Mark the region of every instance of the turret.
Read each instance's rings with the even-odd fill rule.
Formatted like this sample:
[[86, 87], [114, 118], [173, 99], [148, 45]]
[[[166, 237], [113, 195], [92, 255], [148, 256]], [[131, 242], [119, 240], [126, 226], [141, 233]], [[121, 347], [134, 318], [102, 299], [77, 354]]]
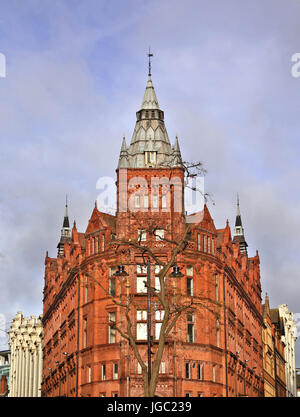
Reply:
[[65, 242], [70, 240], [71, 234], [71, 230], [69, 222], [67, 198], [66, 197], [65, 213], [63, 222], [63, 226], [61, 230], [61, 237], [59, 242], [57, 246], [58, 250], [58, 256], [62, 256], [64, 252], [64, 248]]
[[244, 230], [242, 226], [242, 222], [241, 217], [239, 203], [239, 196], [237, 196], [237, 209], [235, 225], [233, 237], [233, 242], [235, 243], [239, 243], [240, 250], [241, 254], [246, 254], [247, 256], [247, 247], [248, 245], [245, 239], [244, 232]]
[[182, 166], [181, 155], [177, 136], [173, 148], [171, 145], [165, 125], [164, 120], [164, 113], [160, 108], [151, 78], [150, 64], [147, 84], [140, 110], [136, 112], [137, 121], [135, 127], [129, 147], [126, 144], [125, 138], [123, 138], [118, 166], [118, 168], [145, 168], [168, 167], [173, 168]]

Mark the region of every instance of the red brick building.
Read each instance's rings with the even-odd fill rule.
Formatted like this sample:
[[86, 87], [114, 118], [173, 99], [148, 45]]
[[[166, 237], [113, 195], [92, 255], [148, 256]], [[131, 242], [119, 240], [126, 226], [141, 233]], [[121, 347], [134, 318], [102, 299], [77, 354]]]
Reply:
[[[44, 396], [143, 396], [143, 385], [140, 367], [127, 341], [114, 329], [113, 322], [124, 330], [126, 322], [123, 309], [112, 302], [112, 296], [120, 301], [125, 294], [134, 297], [134, 307], [130, 313], [134, 332], [142, 356], [147, 363], [147, 296], [144, 283], [147, 274], [141, 248], [129, 246], [117, 251], [115, 242], [120, 240], [135, 241], [139, 235], [139, 245], [148, 245], [156, 256], [163, 260], [170, 259], [173, 241], [178, 241], [184, 233], [187, 222], [191, 225], [186, 249], [176, 257], [176, 262], [184, 276], [176, 279], [176, 289], [192, 299], [205, 297], [215, 305], [215, 312], [205, 308], [182, 314], [166, 342], [156, 393], [159, 396], [263, 396], [262, 361], [262, 313], [259, 256], [249, 257], [238, 205], [234, 237], [227, 222], [225, 229], [216, 229], [207, 206], [195, 216], [186, 216], [184, 205], [184, 174], [178, 140], [171, 146], [164, 122], [164, 113], [159, 107], [150, 75], [141, 108], [136, 114], [137, 120], [130, 145], [123, 139], [117, 172], [117, 211], [115, 216], [100, 212], [96, 204], [84, 234], [78, 232], [75, 223], [70, 230], [67, 207], [56, 259], [46, 255], [43, 322], [44, 326], [44, 355], [42, 392]], [[152, 298], [151, 311], [151, 325], [154, 351], [162, 319], [162, 312]], [[151, 259], [151, 286], [157, 287], [158, 266]], [[124, 280], [114, 276], [117, 266], [125, 265], [127, 276]], [[157, 233], [151, 235], [146, 231], [154, 224]]]

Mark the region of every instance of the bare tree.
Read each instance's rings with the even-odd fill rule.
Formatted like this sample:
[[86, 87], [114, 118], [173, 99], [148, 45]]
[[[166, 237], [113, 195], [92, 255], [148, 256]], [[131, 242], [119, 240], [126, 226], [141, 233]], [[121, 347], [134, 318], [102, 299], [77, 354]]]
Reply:
[[[119, 323], [114, 322], [108, 323], [111, 326], [119, 333], [121, 337], [127, 340], [141, 368], [144, 388], [144, 396], [151, 397], [155, 395], [162, 358], [166, 344], [166, 340], [172, 332], [176, 323], [183, 313], [193, 313], [200, 309], [206, 309], [219, 318], [219, 311], [220, 303], [213, 301], [203, 293], [193, 297], [179, 290], [172, 279], [170, 279], [170, 270], [176, 263], [176, 258], [185, 251], [189, 243], [189, 233], [192, 226], [186, 225], [183, 235], [177, 240], [173, 240], [165, 238], [160, 239], [166, 242], [172, 247], [171, 252], [167, 259], [163, 259], [153, 249], [149, 243], [145, 245], [140, 236], [135, 240], [115, 239], [111, 244], [115, 247], [115, 251], [122, 250], [124, 253], [124, 248], [134, 248], [144, 260], [143, 265], [147, 265], [147, 259], [150, 258], [161, 268], [158, 274], [160, 286], [159, 291], [154, 287], [150, 287], [151, 296], [155, 303], [163, 313], [159, 337], [156, 343], [152, 345], [153, 355], [151, 375], [149, 379], [148, 367], [144, 362], [140, 348], [135, 335], [135, 321], [133, 313], [141, 307], [141, 303], [134, 294], [124, 292], [119, 299], [110, 293], [100, 281], [91, 274], [84, 270], [80, 271], [101, 287], [106, 294], [111, 298], [112, 302], [122, 310], [126, 320], [125, 329], [121, 327]], [[156, 238], [157, 234], [154, 226], [150, 225], [146, 232]]]
[[[145, 228], [145, 217], [131, 211], [130, 215], [138, 229], [150, 236], [146, 243], [142, 239], [142, 232], [134, 239], [117, 239], [116, 237], [110, 242], [116, 254], [119, 250], [124, 253], [133, 249], [142, 259], [142, 265], [146, 266], [149, 259], [161, 268], [158, 274], [159, 280], [159, 290], [144, 282], [155, 303], [163, 313], [158, 341], [152, 344], [151, 351], [153, 355], [151, 362], [151, 373], [144, 361], [140, 346], [137, 342], [136, 333], [136, 316], [132, 313], [142, 308], [141, 298], [129, 291], [130, 284], [127, 276], [127, 291], [121, 292], [119, 299], [107, 289], [99, 280], [85, 270], [80, 271], [98, 284], [111, 299], [113, 303], [123, 311], [122, 317], [125, 317], [125, 328], [121, 327], [121, 323], [113, 322], [107, 323], [112, 327], [128, 342], [141, 368], [144, 388], [144, 396], [150, 397], [155, 395], [163, 355], [167, 339], [171, 334], [177, 322], [184, 312], [192, 313], [200, 309], [204, 309], [219, 317], [219, 311], [220, 303], [215, 301], [203, 293], [193, 297], [179, 290], [174, 280], [170, 278], [170, 270], [176, 265], [177, 257], [186, 251], [190, 242], [191, 224], [185, 224], [182, 235], [169, 231], [167, 237], [158, 235], [158, 226], [156, 217], [147, 217]], [[182, 162], [180, 167], [184, 170], [185, 185], [188, 186], [188, 179], [206, 173], [200, 162]], [[153, 244], [157, 237], [168, 245], [169, 253], [167, 257], [163, 258]], [[169, 174], [169, 180], [172, 176], [173, 169], [171, 163]], [[205, 202], [209, 194], [203, 195]], [[123, 266], [132, 264], [123, 262]], [[203, 192], [195, 188], [194, 191]]]

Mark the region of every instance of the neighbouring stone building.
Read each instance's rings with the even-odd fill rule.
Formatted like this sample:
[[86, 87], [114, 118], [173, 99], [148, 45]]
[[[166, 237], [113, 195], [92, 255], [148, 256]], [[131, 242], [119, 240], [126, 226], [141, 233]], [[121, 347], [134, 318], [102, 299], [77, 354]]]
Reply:
[[286, 387], [285, 364], [285, 345], [282, 339], [283, 331], [282, 325], [277, 325], [272, 322], [268, 295], [266, 293], [265, 302], [263, 309], [264, 324], [263, 329], [263, 355], [264, 377], [264, 397], [286, 397]]
[[295, 351], [296, 334], [296, 324], [294, 320], [293, 313], [289, 311], [287, 304], [283, 304], [279, 305], [277, 309], [271, 310], [272, 320], [277, 326], [282, 328], [282, 339], [285, 345], [285, 363], [286, 385], [286, 397], [297, 397], [296, 378]]
[[[115, 215], [105, 214], [95, 205], [85, 232], [78, 232], [75, 222], [71, 230], [66, 211], [57, 257], [46, 255], [43, 308], [44, 350], [42, 396], [143, 396], [141, 369], [128, 342], [116, 330], [116, 326], [124, 327], [126, 323], [124, 309], [112, 301], [131, 297], [134, 301], [130, 314], [132, 330], [143, 360], [147, 363], [147, 289], [144, 284], [148, 271], [143, 248], [147, 245], [152, 251], [150, 271], [151, 286], [160, 292], [158, 278], [160, 267], [158, 261], [165, 262], [170, 259], [175, 242], [179, 242], [185, 232], [187, 224], [191, 225], [184, 248], [176, 257], [176, 263], [182, 273], [175, 278], [167, 274], [166, 283], [188, 300], [205, 300], [213, 306], [183, 313], [167, 338], [162, 359], [156, 395], [164, 396], [263, 396], [262, 331], [263, 320], [262, 313], [259, 255], [248, 256], [239, 207], [239, 202], [233, 236], [228, 221], [223, 229], [217, 229], [206, 204], [193, 216], [186, 216], [184, 204], [184, 172], [178, 138], [171, 146], [164, 121], [164, 112], [160, 109], [150, 74], [141, 107], [136, 114], [137, 120], [130, 145], [123, 139], [117, 171], [117, 211]], [[152, 295], [151, 308], [151, 352], [155, 353], [164, 312], [156, 296]], [[125, 270], [126, 278], [115, 273], [121, 265]], [[169, 180], [170, 192], [164, 187]]]
[[297, 393], [297, 397], [300, 397], [300, 369], [298, 368], [296, 368], [296, 377]]
[[3, 350], [5, 351], [0, 351], [0, 397], [7, 396], [8, 396], [9, 391], [9, 387], [10, 367], [10, 351], [8, 350]]
[[18, 312], [15, 318], [13, 319], [9, 333], [9, 343], [11, 354], [10, 390], [9, 397], [37, 397], [41, 396], [42, 365], [43, 359], [42, 355], [43, 335], [41, 316], [36, 319], [35, 315], [28, 318], [23, 317], [22, 312]]

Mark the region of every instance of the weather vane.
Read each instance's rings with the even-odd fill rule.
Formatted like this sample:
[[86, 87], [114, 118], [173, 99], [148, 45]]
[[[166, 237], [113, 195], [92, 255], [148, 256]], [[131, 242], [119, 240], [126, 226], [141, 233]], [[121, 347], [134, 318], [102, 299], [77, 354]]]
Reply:
[[151, 76], [151, 57], [153, 57], [153, 55], [150, 50], [150, 46], [149, 48], [149, 53], [147, 54], [149, 59], [149, 64], [148, 62], [149, 70], [148, 75]]

